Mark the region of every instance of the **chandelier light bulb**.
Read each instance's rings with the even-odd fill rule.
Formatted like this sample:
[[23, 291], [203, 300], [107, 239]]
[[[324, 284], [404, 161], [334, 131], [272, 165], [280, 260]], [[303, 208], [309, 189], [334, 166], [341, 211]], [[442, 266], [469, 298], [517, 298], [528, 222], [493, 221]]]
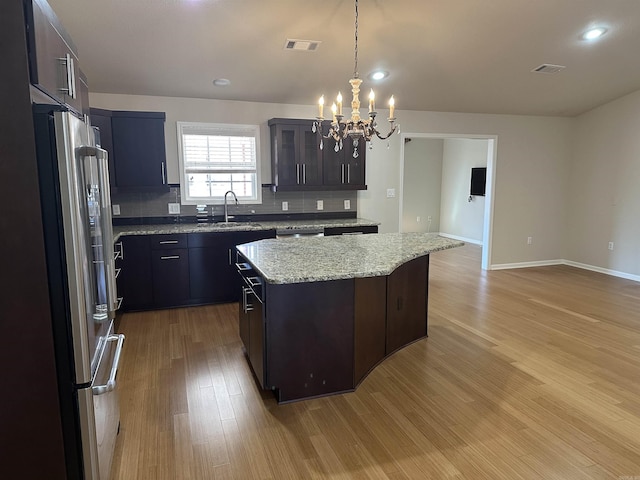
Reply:
[[372, 88], [369, 95], [369, 112], [371, 112], [375, 111], [375, 104], [374, 102], [375, 98], [375, 94]]
[[338, 111], [338, 115], [342, 115], [342, 106], [343, 99], [340, 91], [337, 96], [337, 103]]
[[390, 119], [394, 118], [394, 114], [395, 104], [394, 96], [392, 95], [389, 101], [390, 115], [389, 117]]
[[323, 94], [319, 99], [318, 103], [319, 109], [319, 118], [323, 118], [324, 97], [324, 95]]

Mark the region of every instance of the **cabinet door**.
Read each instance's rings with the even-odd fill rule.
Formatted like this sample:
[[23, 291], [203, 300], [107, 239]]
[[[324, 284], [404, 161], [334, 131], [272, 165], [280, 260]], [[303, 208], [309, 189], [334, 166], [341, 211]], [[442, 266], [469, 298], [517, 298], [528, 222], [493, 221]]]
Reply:
[[428, 269], [428, 256], [423, 256], [402, 265], [395, 270], [387, 279], [387, 326], [386, 355], [418, 339], [427, 335], [427, 291]]
[[196, 303], [212, 303], [228, 301], [233, 301], [238, 297], [236, 274], [229, 265], [229, 246], [226, 238], [220, 238], [215, 242], [207, 247], [189, 248], [189, 269], [190, 297]]
[[27, 36], [31, 82], [58, 102], [67, 104], [78, 112], [82, 112], [82, 102], [79, 90], [80, 84], [78, 69], [78, 59], [75, 53], [75, 46], [46, 1], [42, 0], [25, 1], [26, 21], [28, 25]]
[[[358, 147], [354, 147], [352, 139], [349, 137], [343, 140], [343, 148], [335, 151], [336, 142], [332, 139], [325, 139], [322, 154], [322, 159], [323, 177], [324, 185], [337, 187], [335, 189], [366, 189], [365, 182], [365, 171], [364, 173], [365, 161], [366, 143], [362, 138], [358, 142]], [[358, 154], [354, 158], [354, 150]]]
[[247, 292], [247, 303], [249, 318], [249, 345], [248, 354], [251, 365], [262, 389], [265, 385], [264, 376], [264, 354], [265, 350], [264, 345], [264, 330], [263, 305], [252, 291]]
[[272, 157], [273, 183], [277, 186], [297, 186], [299, 183], [299, 170], [297, 157], [299, 156], [299, 132], [298, 125], [277, 124], [271, 126], [273, 147]]
[[119, 265], [121, 269], [117, 279], [118, 296], [123, 298], [121, 308], [123, 311], [127, 311], [143, 309], [151, 307], [153, 303], [151, 254], [148, 236], [126, 236], [121, 238], [122, 246], [122, 257], [119, 261]]
[[250, 326], [249, 311], [247, 306], [248, 298], [247, 296], [250, 291], [248, 287], [242, 285], [241, 294], [241, 299], [238, 304], [239, 308], [239, 334], [247, 355], [249, 357], [250, 349], [250, 335], [249, 330]]
[[111, 123], [112, 127], [116, 185], [120, 187], [167, 187], [164, 127], [164, 113], [142, 112], [113, 112]]
[[91, 108], [90, 111], [90, 119], [91, 125], [98, 128], [100, 136], [100, 146], [108, 152], [109, 178], [110, 186], [113, 191], [116, 187], [115, 178], [115, 168], [111, 121], [111, 111]]
[[300, 141], [299, 146], [299, 174], [300, 180], [299, 182], [302, 186], [309, 187], [322, 185], [323, 181], [322, 172], [322, 152], [319, 147], [319, 141], [318, 134], [312, 131], [312, 124], [310, 121], [309, 124], [299, 126], [299, 137]]
[[364, 139], [359, 139], [357, 147], [354, 147], [352, 140], [350, 138], [345, 144], [346, 184], [361, 189], [366, 189], [365, 171], [367, 143]]
[[152, 277], [154, 306], [174, 306], [186, 304], [189, 298], [189, 254], [188, 249], [180, 248], [182, 249], [173, 249], [153, 250], [151, 254], [152, 256]]

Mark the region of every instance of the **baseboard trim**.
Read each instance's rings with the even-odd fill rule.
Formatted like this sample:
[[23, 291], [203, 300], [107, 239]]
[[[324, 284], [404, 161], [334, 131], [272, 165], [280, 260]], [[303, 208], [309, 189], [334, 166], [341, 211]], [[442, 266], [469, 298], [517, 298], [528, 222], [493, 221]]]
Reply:
[[640, 282], [640, 275], [629, 274], [629, 273], [613, 270], [595, 266], [572, 261], [565, 260], [562, 262], [566, 265], [609, 275], [638, 282]]
[[521, 268], [526, 268], [546, 266], [560, 265], [564, 264], [564, 260], [560, 259], [555, 260], [537, 261], [527, 262], [523, 262], [503, 264], [497, 264], [491, 265], [491, 270], [501, 270]]
[[441, 232], [437, 234], [443, 237], [461, 241], [468, 243], [482, 246], [483, 242], [477, 240], [459, 236], [449, 234]]
[[638, 282], [640, 282], [640, 275], [636, 275], [586, 264], [563, 259], [557, 259], [555, 260], [513, 263], [505, 264], [499, 264], [491, 265], [490, 270], [501, 270], [521, 268], [561, 265], [565, 265], [617, 277]]

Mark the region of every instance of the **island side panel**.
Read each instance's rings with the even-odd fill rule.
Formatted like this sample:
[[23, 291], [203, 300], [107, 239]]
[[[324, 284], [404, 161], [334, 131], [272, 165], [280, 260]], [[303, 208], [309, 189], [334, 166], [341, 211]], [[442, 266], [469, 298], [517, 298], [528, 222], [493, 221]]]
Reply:
[[382, 277], [355, 278], [354, 352], [354, 382], [357, 386], [374, 366], [384, 359], [386, 350], [386, 299], [387, 277]]
[[406, 345], [427, 335], [428, 270], [429, 255], [412, 260], [400, 266], [387, 277], [387, 319], [386, 356]]
[[276, 390], [278, 401], [283, 402], [351, 390], [354, 388], [353, 354], [354, 328], [354, 279], [292, 284], [267, 284], [266, 320], [267, 370], [267, 384]]

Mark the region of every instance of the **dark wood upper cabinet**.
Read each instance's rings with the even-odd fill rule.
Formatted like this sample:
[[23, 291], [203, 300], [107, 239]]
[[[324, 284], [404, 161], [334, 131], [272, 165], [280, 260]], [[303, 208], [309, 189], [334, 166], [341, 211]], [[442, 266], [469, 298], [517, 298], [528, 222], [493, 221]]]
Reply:
[[[363, 190], [367, 188], [365, 182], [365, 172], [366, 142], [363, 138], [358, 141], [356, 146], [351, 138], [348, 137], [342, 141], [342, 149], [336, 150], [336, 142], [332, 139], [324, 139], [324, 146], [322, 150], [323, 160], [323, 181], [324, 185], [333, 187], [338, 190], [342, 189], [357, 190]], [[323, 131], [327, 131], [328, 127], [324, 127]]]
[[[366, 189], [365, 180], [365, 166], [366, 144], [362, 139], [355, 150], [351, 138], [344, 139], [342, 149], [335, 150], [336, 142], [332, 139], [322, 139], [322, 149], [320, 135], [312, 130], [313, 120], [281, 119], [269, 119], [271, 136], [272, 182], [274, 190], [351, 190]], [[324, 125], [323, 132], [327, 132], [328, 126]]]
[[60, 23], [52, 9], [45, 0], [24, 1], [30, 79], [32, 84], [56, 101], [67, 105], [77, 112], [82, 114], [82, 84], [79, 74], [77, 50], [73, 42]]
[[115, 169], [114, 154], [111, 121], [112, 111], [106, 110], [91, 108], [89, 113], [91, 125], [99, 130], [99, 146], [108, 152], [108, 157], [110, 186], [112, 191], [117, 188], [115, 181]]
[[322, 185], [322, 157], [317, 134], [312, 131], [312, 122], [305, 120], [283, 119], [272, 119], [267, 123], [270, 127], [272, 151], [271, 155], [272, 163], [272, 182], [276, 190], [311, 190]]
[[112, 132], [115, 184], [119, 188], [168, 188], [166, 173], [166, 157], [164, 127], [166, 115], [162, 112], [140, 112], [112, 111], [111, 126]]

